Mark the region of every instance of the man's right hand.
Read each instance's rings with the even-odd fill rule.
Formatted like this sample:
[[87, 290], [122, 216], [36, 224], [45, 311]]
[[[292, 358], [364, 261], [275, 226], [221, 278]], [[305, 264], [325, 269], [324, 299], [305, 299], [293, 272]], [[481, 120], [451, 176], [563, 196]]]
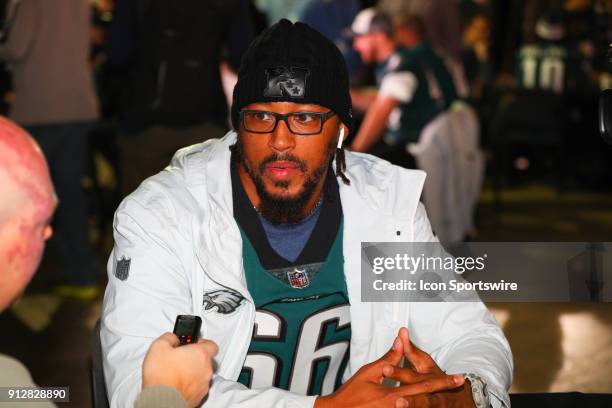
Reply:
[[211, 377], [213, 373], [212, 364], [212, 358], [218, 353], [218, 347], [214, 342], [200, 339], [198, 343], [178, 347], [179, 343], [178, 337], [172, 333], [165, 333], [152, 343], [145, 357], [143, 365], [143, 389], [151, 386], [160, 385], [170, 386], [178, 390], [183, 396], [190, 407], [198, 406], [207, 394]]
[[453, 389], [458, 387], [464, 383], [464, 378], [460, 375], [429, 375], [416, 379], [414, 383], [397, 387], [387, 387], [382, 384], [385, 374], [397, 367], [403, 357], [403, 347], [399, 337], [394, 340], [393, 348], [378, 360], [364, 366], [334, 393], [327, 396], [318, 397], [315, 401], [314, 408], [375, 407], [385, 407], [400, 408], [408, 406], [408, 401], [402, 397], [407, 397]]

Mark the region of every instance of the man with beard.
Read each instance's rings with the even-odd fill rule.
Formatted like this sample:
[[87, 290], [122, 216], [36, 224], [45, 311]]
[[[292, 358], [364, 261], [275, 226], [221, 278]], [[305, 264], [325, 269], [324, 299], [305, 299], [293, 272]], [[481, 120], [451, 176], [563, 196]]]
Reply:
[[[115, 218], [115, 246], [109, 261], [109, 281], [103, 306], [102, 339], [111, 407], [129, 406], [140, 388], [140, 365], [148, 342], [159, 329], [171, 326], [177, 314], [196, 314], [203, 319], [201, 335], [218, 343], [217, 369], [204, 407], [398, 407], [432, 403], [438, 406], [509, 406], [507, 389], [511, 381], [511, 352], [500, 328], [482, 303], [367, 303], [361, 301], [360, 243], [364, 241], [403, 241], [436, 242], [419, 197], [424, 179], [423, 172], [403, 169], [368, 155], [343, 152], [342, 141], [353, 129], [347, 70], [339, 50], [319, 33], [304, 24], [280, 20], [254, 41], [243, 59], [233, 97], [232, 120], [237, 132], [178, 151], [169, 167], [146, 181], [120, 205]], [[381, 384], [386, 377], [402, 383], [391, 389]], [[401, 368], [399, 362], [405, 356], [414, 368]]]

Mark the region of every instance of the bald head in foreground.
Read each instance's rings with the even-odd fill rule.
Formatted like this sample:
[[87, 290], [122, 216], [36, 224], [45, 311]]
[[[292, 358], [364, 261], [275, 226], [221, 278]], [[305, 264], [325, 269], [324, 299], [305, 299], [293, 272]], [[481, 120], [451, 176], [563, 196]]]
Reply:
[[0, 181], [2, 200], [0, 200], [0, 312], [9, 306], [23, 291], [31, 279], [41, 260], [45, 242], [52, 234], [50, 221], [57, 202], [46, 161], [36, 142], [22, 129], [7, 119], [0, 117]]
[[[0, 118], [0, 313], [10, 306], [24, 291], [39, 265], [44, 250], [45, 242], [52, 236], [51, 219], [58, 202], [53, 187], [46, 160], [40, 148], [28, 133], [4, 117]], [[205, 397], [212, 374], [212, 358], [217, 352], [217, 347], [213, 342], [202, 340], [197, 344], [177, 348], [179, 340], [173, 333], [166, 333], [152, 343], [143, 365], [143, 384], [146, 389], [137, 402], [139, 408], [147, 408], [161, 399], [169, 407], [196, 406]], [[12, 358], [0, 355], [0, 384], [7, 385], [33, 386], [32, 380], [26, 368]]]

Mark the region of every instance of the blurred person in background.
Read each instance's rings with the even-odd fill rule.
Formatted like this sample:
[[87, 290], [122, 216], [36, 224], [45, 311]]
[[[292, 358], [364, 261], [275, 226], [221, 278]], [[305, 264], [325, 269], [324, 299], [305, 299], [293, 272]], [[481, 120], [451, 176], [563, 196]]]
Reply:
[[489, 136], [490, 118], [494, 115], [497, 104], [495, 99], [496, 95], [494, 85], [494, 68], [492, 58], [492, 43], [491, 22], [486, 10], [480, 8], [468, 16], [463, 33], [462, 63], [469, 90], [469, 95], [466, 99], [477, 110], [480, 127], [480, 142], [482, 146], [487, 146]]
[[460, 61], [461, 51], [461, 31], [459, 2], [455, 0], [381, 0], [377, 3], [380, 10], [391, 16], [397, 16], [416, 15], [421, 17], [428, 34], [428, 39], [431, 45], [438, 54], [444, 57], [449, 57], [457, 61]]
[[425, 37], [425, 28], [421, 19], [415, 15], [410, 15], [403, 18], [401, 22], [405, 30], [404, 41], [406, 48], [398, 46], [394, 40], [394, 28], [390, 16], [373, 8], [369, 8], [358, 14], [351, 28], [355, 34], [354, 45], [364, 62], [377, 65], [376, 73], [378, 88], [377, 94], [365, 94], [356, 90], [351, 92], [356, 109], [367, 109], [364, 120], [351, 146], [354, 151], [369, 152], [403, 167], [415, 168], [414, 158], [404, 149], [407, 144], [417, 142], [424, 126], [442, 111], [446, 110], [457, 97], [452, 77], [441, 58], [435, 54]]
[[394, 16], [395, 30], [395, 38], [398, 44], [407, 48], [411, 48], [411, 27], [405, 27], [403, 23], [405, 16], [415, 15], [420, 18], [427, 34], [427, 40], [436, 54], [442, 58], [454, 81], [456, 91], [463, 99], [469, 95], [469, 88], [466, 80], [461, 57], [461, 18], [459, 2], [455, 0], [451, 1], [445, 0], [381, 0], [378, 5], [379, 9], [390, 16]]
[[351, 38], [347, 34], [354, 19], [360, 10], [360, 2], [357, 0], [310, 0], [301, 13], [299, 21], [307, 24], [324, 35], [336, 45], [345, 58], [351, 82], [355, 82], [357, 76], [363, 68], [363, 64], [360, 60], [359, 56], [353, 48]]
[[470, 99], [474, 101], [479, 101], [483, 93], [483, 89], [492, 79], [492, 71], [490, 59], [490, 24], [488, 18], [483, 14], [476, 14], [469, 22], [465, 28], [463, 34], [462, 60], [466, 77], [470, 90]]
[[[461, 58], [459, 58], [454, 50], [450, 51], [439, 47], [433, 47], [435, 54], [442, 58], [447, 69], [452, 77], [455, 89], [457, 93], [462, 99], [469, 95], [469, 89], [464, 70]], [[411, 18], [405, 18], [409, 15], [400, 15], [394, 19], [395, 27], [395, 40], [398, 45], [409, 49], [414, 47], [414, 25]], [[431, 45], [431, 41], [428, 26], [421, 16], [417, 16], [421, 21], [424, 28], [423, 32], [426, 33], [428, 43]]]
[[[52, 235], [51, 220], [58, 201], [54, 191], [46, 161], [40, 148], [26, 132], [5, 118], [0, 117], [0, 193], [3, 198], [0, 202], [0, 314], [21, 296], [38, 268], [46, 242]], [[143, 364], [143, 390], [136, 403], [136, 408], [188, 407], [197, 406], [207, 393], [212, 371], [212, 357], [217, 353], [217, 347], [213, 342], [202, 340], [197, 344], [178, 347], [178, 339], [173, 333], [166, 333], [152, 343]], [[14, 386], [29, 387], [36, 386], [28, 369], [16, 359], [0, 354], [0, 387]], [[28, 403], [21, 401], [19, 407], [55, 407], [49, 402]]]
[[225, 44], [232, 44], [228, 50], [230, 65], [237, 65], [241, 54], [254, 35], [248, 0], [183, 1], [177, 2], [166, 0], [134, 0], [116, 2], [108, 39], [108, 63], [119, 76], [122, 91], [119, 112], [121, 127], [119, 140], [122, 186], [124, 194], [131, 192], [146, 178], [162, 170], [177, 149], [211, 138], [221, 137], [228, 129], [227, 104], [221, 81], [220, 65]]
[[89, 130], [98, 117], [98, 105], [88, 59], [90, 47], [90, 4], [84, 0], [20, 0], [15, 7], [7, 39], [0, 47], [0, 58], [8, 63], [11, 70], [15, 95], [9, 114], [10, 118], [28, 130], [39, 144], [49, 163], [52, 177], [59, 199], [56, 224], [64, 269], [64, 274], [61, 284], [55, 288], [58, 294], [83, 299], [93, 299], [99, 294], [96, 284], [98, 268], [96, 259], [89, 240], [88, 223], [88, 204], [81, 183], [89, 151]]

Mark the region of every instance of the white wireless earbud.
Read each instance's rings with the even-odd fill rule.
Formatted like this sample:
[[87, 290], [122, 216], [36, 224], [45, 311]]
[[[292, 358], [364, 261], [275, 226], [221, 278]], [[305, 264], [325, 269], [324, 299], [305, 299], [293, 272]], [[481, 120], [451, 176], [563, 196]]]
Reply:
[[339, 134], [337, 149], [341, 149], [344, 137], [344, 128], [341, 128]]

